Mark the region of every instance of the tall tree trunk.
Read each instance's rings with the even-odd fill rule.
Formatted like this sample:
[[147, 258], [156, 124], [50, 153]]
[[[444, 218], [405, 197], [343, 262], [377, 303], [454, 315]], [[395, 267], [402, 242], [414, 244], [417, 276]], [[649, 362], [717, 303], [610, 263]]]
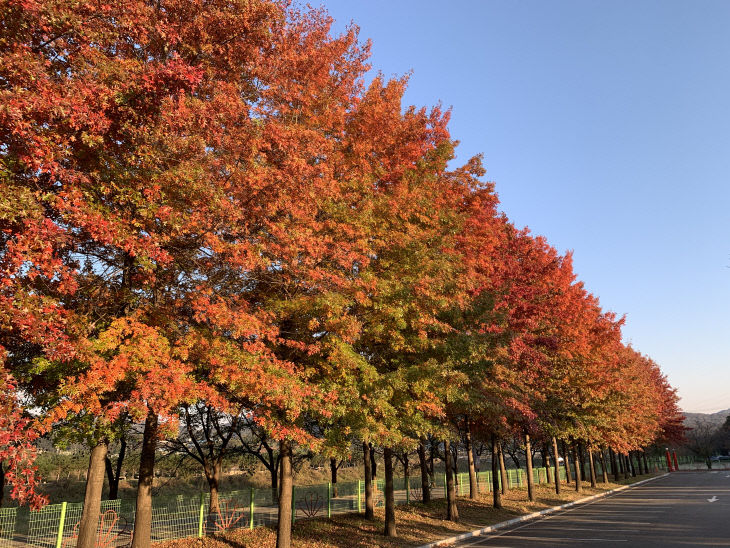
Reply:
[[388, 447], [384, 447], [385, 491], [385, 528], [384, 532], [385, 536], [392, 537], [396, 537], [395, 509], [393, 475], [392, 449]]
[[617, 473], [615, 459], [615, 455], [612, 448], [609, 445], [608, 450], [608, 460], [610, 464], [610, 474], [615, 476]]
[[627, 458], [629, 462], [629, 466], [631, 470], [631, 477], [634, 478], [636, 477], [636, 469], [634, 466], [634, 459], [631, 458], [631, 454], [630, 450], [627, 456], [626, 454], [626, 458]]
[[453, 466], [451, 461], [453, 457], [451, 450], [449, 441], [445, 439], [444, 445], [447, 494], [446, 492], [447, 504], [447, 520], [458, 522], [459, 518], [456, 502], [456, 497]]
[[501, 480], [501, 488], [502, 494], [506, 494], [509, 488], [508, 483], [508, 478], [505, 464], [504, 455], [501, 442], [498, 441], [498, 450], [500, 470]]
[[647, 474], [651, 473], [650, 472], [645, 451], [641, 451], [643, 452], [641, 453], [644, 464], [644, 468], [645, 468]]
[[96, 548], [103, 486], [105, 470], [105, 460], [108, 449], [108, 444], [107, 440], [101, 440], [93, 448], [90, 455], [84, 502], [81, 519], [79, 523], [79, 531], [77, 543], [77, 548]]
[[116, 472], [108, 455], [105, 458], [106, 473], [109, 485], [109, 500], [118, 500], [118, 491], [120, 478], [124, 459], [126, 452], [126, 440], [123, 436], [120, 442], [120, 451], [116, 463]]
[[628, 453], [624, 455], [622, 455], [623, 466], [624, 470], [624, 478], [627, 479], [631, 476], [631, 469], [630, 467]]
[[478, 492], [477, 478], [474, 460], [471, 427], [471, 423], [467, 417], [466, 424], [466, 449], [468, 462], [468, 466], [470, 490], [470, 499], [476, 499]]
[[602, 480], [603, 484], [608, 483], [608, 472], [605, 454], [605, 450], [602, 446], [599, 453], [602, 471]]
[[207, 528], [212, 531], [215, 530], [215, 525], [220, 515], [219, 486], [222, 462], [219, 458], [211, 462], [207, 463], [205, 467], [205, 474], [209, 489], [209, 507]]
[[588, 445], [587, 449], [589, 465], [591, 486], [593, 488], [597, 488], [596, 472], [595, 467], [594, 456], [592, 448]]
[[582, 492], [581, 469], [578, 452], [578, 443], [574, 441], [572, 444], [573, 452], [574, 467], [575, 477], [575, 490], [578, 494]]
[[643, 469], [643, 465], [640, 453], [639, 451], [635, 451], [634, 453], [636, 458], [638, 469], [638, 473], [639, 475], [643, 475], [646, 473]]
[[377, 480], [377, 470], [376, 453], [374, 447], [372, 443], [370, 443], [370, 452], [371, 464], [372, 476], [373, 480]]
[[425, 444], [422, 439], [418, 447], [419, 462], [421, 470], [421, 487], [423, 503], [426, 504], [430, 503], [431, 499], [430, 481], [428, 473], [425, 449]]
[[374, 519], [374, 496], [373, 487], [372, 464], [370, 444], [366, 442], [363, 442], [364, 473], [365, 479], [365, 515], [366, 519]]
[[589, 473], [586, 469], [586, 461], [585, 454], [584, 445], [580, 440], [578, 443], [578, 456], [580, 461], [581, 475], [582, 480], [589, 477]]
[[569, 485], [572, 481], [572, 475], [570, 463], [569, 453], [566, 442], [562, 440], [562, 449], [564, 460], [564, 466], [566, 474], [566, 483]]
[[272, 448], [268, 447], [266, 450], [269, 457], [269, 465], [266, 466], [270, 475], [270, 482], [272, 493], [272, 501], [278, 501], [279, 494], [278, 490], [279, 484], [279, 478], [280, 456], [275, 456]]
[[140, 460], [135, 516], [132, 544], [132, 548], [149, 548], [151, 544], [152, 504], [152, 491], [154, 476], [155, 455], [157, 439], [158, 421], [157, 413], [149, 410], [145, 423]]
[[617, 459], [616, 453], [613, 449], [609, 447], [609, 454], [611, 459], [614, 476], [614, 481], [617, 482], [620, 480], [620, 471]]
[[553, 435], [552, 442], [553, 452], [555, 464], [555, 490], [557, 495], [560, 495], [561, 490], [560, 479], [560, 473], [559, 456], [557, 439]]
[[533, 463], [532, 459], [531, 442], [529, 434], [525, 434], [526, 463], [526, 468], [528, 495], [528, 500], [531, 502], [535, 502], [534, 489]]
[[280, 448], [280, 494], [278, 504], [278, 516], [276, 548], [291, 548], [291, 534], [293, 513], [295, 509], [292, 499], [293, 493], [292, 460], [292, 442], [289, 440], [281, 440], [279, 444]]
[[500, 471], [499, 460], [499, 452], [497, 440], [495, 434], [491, 434], [491, 449], [492, 457], [491, 461], [492, 481], [493, 505], [495, 509], [502, 509], [501, 495], [501, 491], [499, 483], [499, 475]]
[[337, 499], [338, 495], [337, 481], [338, 463], [338, 459], [333, 457], [334, 458], [330, 458], [331, 483], [332, 489], [332, 496]]

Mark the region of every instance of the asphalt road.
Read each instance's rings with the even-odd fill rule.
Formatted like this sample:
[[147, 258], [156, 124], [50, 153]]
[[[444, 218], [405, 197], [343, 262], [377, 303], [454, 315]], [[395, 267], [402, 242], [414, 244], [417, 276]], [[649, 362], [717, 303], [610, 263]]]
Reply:
[[518, 547], [523, 548], [576, 546], [608, 548], [649, 547], [730, 546], [730, 471], [678, 472], [620, 492], [531, 522], [457, 543], [458, 547]]

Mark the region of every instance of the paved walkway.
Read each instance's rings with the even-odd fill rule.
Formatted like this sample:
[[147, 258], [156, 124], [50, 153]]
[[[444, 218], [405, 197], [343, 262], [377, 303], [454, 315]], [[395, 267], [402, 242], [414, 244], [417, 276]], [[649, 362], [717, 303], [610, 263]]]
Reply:
[[556, 513], [544, 518], [508, 529], [461, 542], [455, 545], [462, 547], [549, 547], [576, 546], [608, 548], [615, 547], [627, 548], [634, 546], [649, 547], [730, 546], [730, 471], [706, 471], [674, 473], [646, 484], [617, 493], [587, 504]]

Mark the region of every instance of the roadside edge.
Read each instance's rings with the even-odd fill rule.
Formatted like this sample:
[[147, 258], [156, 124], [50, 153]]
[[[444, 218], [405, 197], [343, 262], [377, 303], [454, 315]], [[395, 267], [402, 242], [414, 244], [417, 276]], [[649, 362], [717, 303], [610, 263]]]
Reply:
[[523, 522], [527, 521], [565, 509], [592, 501], [629, 488], [633, 487], [668, 476], [668, 472], [664, 474], [619, 487], [611, 490], [574, 501], [566, 504], [549, 508], [521, 516], [476, 530], [416, 547], [419, 548], [432, 548], [449, 545], [459, 541], [479, 536], [483, 534], [492, 532]]

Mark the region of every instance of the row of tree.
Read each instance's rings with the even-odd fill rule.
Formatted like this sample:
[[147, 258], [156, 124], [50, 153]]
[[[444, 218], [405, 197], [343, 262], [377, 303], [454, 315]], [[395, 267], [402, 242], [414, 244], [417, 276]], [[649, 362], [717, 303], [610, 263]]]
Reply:
[[[456, 429], [493, 445], [516, 432], [529, 447], [532, 437], [594, 449], [604, 446], [623, 454], [680, 431], [676, 394], [653, 361], [621, 342], [621, 320], [604, 311], [573, 274], [570, 255], [560, 255], [544, 239], [518, 229], [497, 211], [497, 198], [478, 157], [452, 169], [455, 145], [447, 130], [448, 112], [402, 106], [406, 80], [376, 77], [365, 86], [369, 45], [358, 42], [356, 27], [332, 37], [328, 15], [272, 0], [133, 0], [98, 4], [23, 0], [3, 0], [0, 33], [0, 342], [4, 364], [0, 459], [8, 462], [16, 498], [38, 505], [29, 468], [34, 433], [58, 427], [92, 447], [78, 546], [94, 547], [108, 446], [125, 420], [144, 423], [133, 547], [150, 545], [151, 493], [158, 440], [176, 436], [192, 405], [205, 405], [228, 419], [254, 421], [280, 449], [278, 546], [290, 546], [293, 446], [335, 457], [347, 456], [355, 439], [363, 447], [368, 516], [372, 516], [371, 446], [383, 447], [387, 535], [395, 535], [392, 456], [433, 436], [443, 445], [449, 488], [449, 519], [457, 519], [450, 455]], [[21, 403], [36, 416], [22, 418]]]

